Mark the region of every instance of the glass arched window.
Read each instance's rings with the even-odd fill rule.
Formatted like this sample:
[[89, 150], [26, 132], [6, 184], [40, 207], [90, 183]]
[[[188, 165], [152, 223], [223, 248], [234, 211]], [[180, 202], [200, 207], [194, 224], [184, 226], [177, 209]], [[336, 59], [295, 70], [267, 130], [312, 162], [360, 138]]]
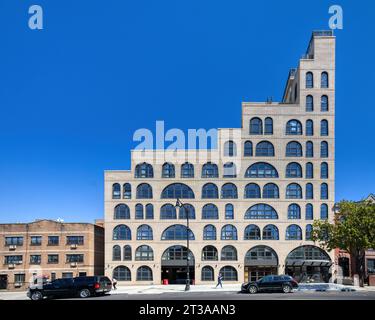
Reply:
[[234, 267], [230, 266], [225, 266], [220, 269], [220, 274], [221, 272], [223, 279], [221, 280], [226, 281], [238, 281], [238, 278], [237, 271]]
[[245, 190], [245, 198], [248, 199], [257, 198], [261, 198], [261, 193], [260, 188], [257, 184], [253, 183], [250, 183], [246, 185]]
[[218, 252], [216, 248], [217, 247], [212, 246], [208, 245], [210, 246], [205, 246], [202, 250], [202, 261], [217, 261], [218, 259]]
[[321, 179], [328, 179], [328, 164], [326, 162], [322, 162], [321, 165]]
[[261, 240], [261, 236], [259, 227], [253, 224], [251, 224], [246, 227], [244, 231], [244, 240]]
[[309, 162], [307, 163], [306, 164], [306, 179], [313, 179], [314, 175], [313, 174], [314, 169], [313, 171], [313, 164]]
[[224, 156], [230, 156], [230, 157], [238, 155], [237, 154], [237, 150], [236, 145], [233, 141], [229, 140], [231, 141], [226, 141], [224, 144]]
[[176, 208], [174, 205], [170, 204], [165, 204], [161, 207], [160, 212], [160, 218], [161, 220], [168, 219], [177, 219]]
[[302, 157], [302, 147], [300, 143], [296, 141], [292, 141], [288, 143], [286, 147], [286, 156], [289, 157]]
[[153, 178], [153, 169], [152, 165], [144, 162], [145, 163], [138, 164], [136, 165], [135, 170], [135, 178]]
[[154, 209], [153, 204], [147, 204], [146, 207], [146, 219], [154, 219]]
[[121, 185], [118, 183], [114, 183], [112, 186], [112, 199], [120, 199], [121, 197]]
[[326, 141], [322, 141], [321, 144], [321, 158], [327, 158], [328, 156], [328, 143]]
[[302, 189], [300, 185], [296, 183], [292, 183], [288, 185], [286, 189], [286, 199], [302, 199]]
[[189, 219], [194, 220], [196, 217], [195, 213], [195, 209], [193, 205], [189, 204], [184, 204], [184, 206], [179, 207], [179, 219], [186, 219], [188, 213]]
[[137, 186], [136, 195], [137, 199], [152, 199], [153, 196], [152, 192], [152, 188], [149, 184], [145, 183], [143, 183]]
[[214, 281], [214, 269], [210, 266], [205, 266], [202, 268], [201, 279], [203, 281]]
[[323, 95], [321, 98], [321, 111], [323, 112], [327, 112], [329, 109], [329, 102], [328, 97], [327, 95]]
[[320, 208], [320, 219], [322, 219], [323, 220], [328, 219], [328, 208], [327, 204], [322, 204]]
[[308, 220], [313, 220], [313, 205], [309, 203], [310, 204], [306, 204], [305, 211], [306, 209], [305, 215], [305, 219]]
[[267, 204], [256, 204], [251, 207], [246, 211], [245, 215], [245, 219], [278, 219], [278, 215], [275, 209], [269, 205]]
[[226, 178], [235, 178], [237, 176], [236, 171], [236, 165], [232, 162], [228, 162], [224, 164], [223, 169], [223, 177]]
[[302, 232], [301, 228], [297, 225], [293, 224], [293, 225], [288, 226], [286, 230], [286, 240], [302, 240]]
[[154, 259], [154, 255], [153, 251], [151, 247], [147, 245], [142, 245], [138, 247], [135, 252], [135, 260], [138, 261], [153, 261]]
[[299, 205], [297, 204], [290, 204], [288, 207], [288, 219], [301, 219], [301, 210]]
[[321, 136], [328, 136], [329, 134], [328, 125], [328, 121], [326, 120], [321, 120], [321, 133], [320, 131]]
[[124, 266], [117, 266], [113, 271], [113, 278], [114, 278], [119, 281], [131, 281], [131, 273], [128, 267]]
[[123, 186], [123, 199], [131, 199], [131, 185], [129, 183], [125, 183]]
[[263, 127], [262, 120], [259, 118], [252, 118], [250, 121], [250, 134], [256, 135], [260, 135], [263, 134]]
[[164, 163], [162, 167], [162, 178], [175, 178], [175, 166], [171, 163]]
[[275, 155], [274, 148], [273, 144], [267, 141], [261, 141], [263, 142], [259, 142], [256, 147], [256, 156], [261, 156], [265, 157], [269, 156], [273, 156]]
[[312, 238], [312, 231], [313, 229], [311, 224], [307, 224], [309, 225], [306, 225], [305, 238], [305, 240], [311, 240]]
[[244, 157], [249, 157], [253, 156], [253, 146], [251, 141], [246, 141], [244, 144]]
[[306, 192], [305, 192], [306, 194], [305, 195], [306, 199], [312, 199], [314, 198], [313, 191], [313, 185], [311, 183], [307, 183], [306, 186]]
[[306, 144], [306, 157], [311, 158], [314, 156], [313, 142], [309, 141], [307, 141]]
[[131, 261], [132, 259], [132, 251], [130, 246], [129, 245], [125, 245], [123, 248], [123, 260], [126, 261]]
[[212, 225], [206, 225], [203, 230], [203, 240], [216, 240], [216, 227]]
[[225, 218], [226, 220], [230, 220], [234, 219], [234, 208], [232, 204], [226, 204], [225, 207]]
[[[165, 261], [174, 261], [178, 263], [178, 264], [186, 262], [188, 255], [188, 251], [186, 247], [179, 245], [175, 245], [166, 249], [162, 255], [162, 262]], [[189, 251], [189, 260], [193, 262], [194, 264], [194, 256], [190, 250]]]
[[202, 188], [202, 199], [217, 199], [218, 197], [218, 189], [216, 185], [212, 183], [206, 183]]
[[221, 240], [237, 240], [237, 230], [235, 226], [231, 225], [226, 225], [222, 227], [221, 232]]
[[321, 75], [321, 88], [327, 88], [329, 87], [328, 74], [327, 72], [322, 72]]
[[146, 266], [142, 266], [137, 269], [137, 281], [152, 281], [153, 279], [152, 271], [150, 267]]
[[306, 110], [307, 112], [311, 112], [314, 111], [314, 105], [313, 96], [309, 95], [307, 96], [306, 97]]
[[163, 199], [174, 199], [178, 198], [183, 199], [190, 199], [194, 198], [194, 193], [190, 187], [184, 184], [180, 183], [174, 183], [164, 188], [162, 192], [161, 197]]
[[203, 206], [202, 211], [202, 219], [218, 219], [218, 209], [216, 205], [212, 204], [207, 204]]
[[257, 162], [259, 163], [255, 163], [246, 169], [245, 178], [278, 178], [278, 173], [276, 169], [270, 164], [263, 162]]
[[209, 162], [205, 164], [204, 164], [202, 168], [202, 178], [218, 178], [219, 176], [218, 171], [218, 167], [216, 164]]
[[113, 240], [131, 240], [131, 231], [129, 227], [125, 225], [117, 225], [113, 230]]
[[293, 119], [294, 120], [289, 120], [286, 125], [286, 135], [302, 135], [302, 125], [300, 121]]
[[130, 211], [129, 207], [125, 204], [118, 204], [114, 209], [114, 219], [130, 219]]
[[136, 204], [135, 209], [135, 219], [143, 219], [144, 217], [143, 209], [143, 205], [141, 204]]
[[271, 225], [266, 225], [263, 229], [262, 236], [263, 240], [279, 240], [279, 233], [278, 229], [275, 225], [269, 224]]
[[172, 225], [163, 231], [162, 235], [161, 240], [187, 240], [187, 234], [189, 233], [189, 240], [195, 240], [195, 238], [193, 233], [189, 228], [189, 232], [188, 230], [186, 226], [182, 225]]
[[113, 250], [112, 254], [113, 252], [112, 260], [115, 261], [120, 261], [121, 259], [121, 247], [119, 245], [115, 245], [114, 247], [113, 245]]
[[221, 251], [221, 261], [237, 261], [238, 257], [237, 256], [237, 252], [236, 248], [230, 245], [226, 245], [228, 246], [224, 246]]
[[187, 162], [181, 165], [181, 178], [193, 178], [194, 176], [194, 168], [193, 164]]
[[263, 188], [263, 198], [271, 199], [275, 199], [279, 198], [279, 189], [277, 185], [273, 183], [267, 183]]
[[227, 183], [223, 185], [221, 189], [221, 198], [224, 199], [236, 199], [238, 198], [237, 187], [232, 183]]
[[273, 133], [273, 119], [269, 117], [268, 116], [265, 120], [265, 128], [264, 133], [267, 135], [272, 135]]
[[314, 84], [313, 77], [313, 73], [311, 72], [307, 72], [306, 75], [306, 88], [313, 88]]
[[313, 136], [314, 134], [314, 132], [313, 121], [309, 119], [309, 120], [306, 121], [306, 136]]
[[321, 186], [321, 199], [323, 200], [327, 200], [328, 198], [328, 185], [326, 183], [322, 183]]
[[148, 225], [142, 225], [137, 228], [137, 240], [153, 240], [153, 232], [152, 228]]
[[289, 163], [286, 168], [286, 178], [302, 178], [302, 169], [301, 165], [295, 162], [291, 162], [293, 163]]

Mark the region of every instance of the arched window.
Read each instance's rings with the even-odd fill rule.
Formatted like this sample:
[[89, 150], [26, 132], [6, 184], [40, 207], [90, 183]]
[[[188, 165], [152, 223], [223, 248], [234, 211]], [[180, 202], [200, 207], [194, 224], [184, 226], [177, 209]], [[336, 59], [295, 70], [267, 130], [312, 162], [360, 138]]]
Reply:
[[321, 111], [323, 112], [327, 112], [329, 109], [329, 102], [328, 97], [327, 95], [323, 95], [321, 98]]
[[286, 135], [302, 135], [302, 125], [300, 121], [293, 119], [294, 120], [289, 120], [286, 125]]
[[112, 186], [112, 199], [120, 199], [121, 197], [121, 187], [119, 183], [114, 183]]
[[267, 183], [263, 188], [263, 198], [271, 199], [275, 199], [279, 198], [279, 189], [277, 185], [273, 183]]
[[223, 177], [226, 178], [235, 178], [237, 176], [236, 169], [236, 165], [232, 162], [228, 162], [224, 164], [223, 169]]
[[261, 240], [261, 236], [259, 227], [253, 224], [251, 224], [246, 227], [244, 231], [244, 240]]
[[309, 162], [307, 163], [306, 164], [306, 179], [313, 179], [314, 175], [313, 174], [314, 169], [313, 171], [313, 164]]
[[253, 149], [252, 142], [250, 141], [246, 141], [244, 144], [244, 157], [249, 157], [253, 156]]
[[142, 266], [137, 269], [137, 281], [152, 281], [153, 279], [152, 271], [150, 267], [146, 266]]
[[327, 88], [329, 87], [328, 74], [327, 72], [322, 72], [321, 75], [321, 88]]
[[306, 110], [307, 112], [311, 112], [314, 111], [314, 107], [313, 96], [309, 95], [307, 96], [306, 97]]
[[238, 278], [237, 271], [234, 267], [230, 266], [225, 266], [220, 269], [220, 274], [221, 272], [223, 279], [221, 280], [226, 281], [238, 281]]
[[115, 245], [114, 247], [113, 245], [113, 255], [112, 260], [115, 261], [121, 261], [121, 247], [119, 245]]
[[288, 185], [286, 189], [286, 199], [302, 199], [302, 189], [300, 185], [296, 183], [292, 183]]
[[273, 144], [267, 141], [261, 141], [263, 142], [259, 142], [256, 147], [256, 156], [261, 156], [265, 157], [269, 156], [273, 156], [275, 155], [274, 151], [274, 147]]
[[135, 170], [135, 178], [153, 178], [153, 169], [152, 165], [144, 162], [145, 163], [138, 164], [136, 165]]
[[135, 219], [143, 219], [144, 215], [143, 210], [143, 205], [141, 204], [136, 204], [135, 209]]
[[221, 230], [221, 240], [237, 240], [237, 230], [235, 226], [231, 225], [228, 224], [228, 225], [223, 226]]
[[301, 165], [295, 162], [292, 162], [288, 164], [286, 168], [286, 178], [302, 178], [302, 169]]
[[218, 171], [218, 167], [216, 164], [209, 162], [205, 164], [204, 164], [202, 168], [202, 178], [218, 178], [219, 176]]
[[327, 219], [328, 219], [328, 208], [327, 204], [321, 204], [320, 211], [320, 219], [324, 220]]
[[286, 147], [286, 156], [289, 157], [302, 157], [302, 147], [300, 143], [296, 141], [292, 141], [288, 143]]
[[202, 211], [202, 219], [218, 219], [218, 209], [216, 205], [212, 204], [207, 204], [203, 206]]
[[154, 209], [153, 204], [147, 204], [146, 207], [146, 219], [154, 219]]
[[153, 233], [152, 228], [148, 225], [142, 225], [137, 228], [137, 240], [153, 240]]
[[273, 133], [273, 119], [269, 117], [268, 116], [265, 120], [265, 128], [264, 133], [267, 135], [272, 135]]
[[123, 248], [123, 260], [126, 261], [131, 261], [132, 259], [132, 254], [131, 247], [129, 245], [125, 245]]
[[328, 121], [326, 120], [321, 120], [321, 133], [320, 131], [321, 136], [328, 136], [329, 134], [328, 125]]
[[226, 141], [224, 144], [224, 156], [230, 156], [230, 157], [238, 155], [237, 154], [237, 150], [236, 145], [233, 141], [229, 140], [231, 141]]
[[250, 121], [250, 134], [255, 135], [259, 135], [263, 134], [263, 129], [262, 120], [259, 118], [252, 118]]
[[278, 266], [278, 258], [276, 252], [271, 248], [266, 246], [260, 245], [261, 246], [256, 246], [249, 250], [247, 252], [245, 256], [245, 264], [256, 266], [257, 265]]
[[212, 183], [206, 183], [202, 188], [202, 199], [217, 199], [218, 197], [218, 189], [216, 185]]
[[279, 233], [278, 229], [275, 225], [269, 224], [271, 225], [266, 225], [263, 229], [263, 234], [262, 236], [263, 240], [279, 240]]
[[114, 219], [130, 219], [130, 211], [129, 207], [125, 204], [120, 204], [116, 206], [114, 210]]
[[301, 210], [299, 205], [294, 203], [295, 204], [290, 204], [288, 207], [288, 219], [301, 219]]
[[313, 136], [314, 134], [314, 132], [313, 121], [309, 119], [309, 120], [306, 121], [306, 136]]
[[246, 211], [245, 215], [245, 219], [278, 219], [278, 215], [275, 209], [269, 205], [267, 204], [256, 204], [251, 207]]
[[202, 261], [217, 261], [218, 259], [218, 252], [216, 248], [217, 247], [211, 246], [205, 246], [202, 250]]
[[321, 144], [321, 158], [327, 158], [328, 156], [328, 143], [326, 141], [322, 141]]
[[160, 218], [161, 220], [168, 219], [177, 219], [176, 208], [174, 205], [170, 204], [165, 204], [161, 207], [160, 212]]
[[181, 165], [181, 178], [193, 178], [194, 176], [194, 168], [193, 164], [187, 162]]
[[125, 225], [117, 225], [113, 230], [113, 240], [131, 240], [131, 231], [129, 227]]
[[[173, 261], [178, 263], [178, 264], [182, 263], [186, 263], [186, 262], [188, 255], [188, 251], [186, 247], [179, 245], [175, 245], [166, 249], [162, 255], [162, 264], [164, 260], [165, 261]], [[194, 263], [194, 256], [190, 250], [189, 251], [189, 260]]]
[[323, 200], [327, 200], [328, 198], [328, 185], [326, 183], [322, 183], [321, 186], [321, 199]]
[[203, 281], [214, 281], [214, 271], [212, 267], [210, 266], [205, 266], [202, 268], [201, 279]]
[[162, 167], [162, 178], [175, 178], [175, 166], [171, 163], [164, 163]]
[[227, 183], [223, 185], [221, 189], [221, 198], [224, 199], [236, 199], [238, 198], [237, 187], [232, 183]]
[[306, 157], [311, 158], [314, 156], [313, 143], [314, 142], [308, 141], [306, 143]]
[[237, 256], [237, 252], [236, 248], [230, 245], [226, 245], [228, 246], [224, 246], [221, 251], [221, 261], [237, 261], [238, 257]]
[[321, 165], [321, 179], [328, 179], [328, 164], [326, 162], [322, 162]]
[[306, 199], [312, 199], [314, 198], [313, 193], [313, 185], [311, 183], [307, 183], [306, 186]]
[[179, 219], [187, 219], [187, 213], [189, 217], [189, 219], [190, 219], [194, 220], [196, 217], [195, 213], [195, 209], [193, 205], [189, 204], [184, 204], [183, 206], [179, 207]]
[[306, 204], [305, 211], [306, 209], [305, 215], [305, 219], [308, 220], [313, 220], [313, 205], [311, 204]]
[[135, 260], [138, 261], [153, 261], [154, 259], [154, 255], [153, 251], [151, 247], [147, 245], [142, 245], [138, 247], [135, 252]]
[[311, 240], [312, 238], [312, 231], [313, 229], [311, 224], [308, 224], [307, 226], [306, 224], [305, 240]]
[[203, 230], [203, 240], [216, 240], [216, 227], [212, 225], [206, 225]]
[[301, 228], [297, 225], [293, 224], [293, 225], [288, 226], [286, 230], [286, 240], [302, 240], [302, 232]]
[[137, 199], [152, 199], [153, 195], [152, 192], [152, 188], [149, 184], [145, 183], [143, 183], [137, 186], [137, 188], [136, 195]]
[[190, 199], [194, 198], [194, 193], [190, 187], [184, 184], [180, 183], [173, 183], [163, 189], [161, 196], [162, 199], [174, 199], [178, 198], [183, 199]]
[[113, 278], [114, 278], [119, 281], [131, 281], [131, 273], [128, 267], [124, 266], [117, 266], [113, 271]]
[[131, 199], [131, 185], [129, 183], [125, 183], [123, 186], [123, 199]]
[[311, 72], [307, 72], [306, 75], [306, 88], [313, 88], [314, 84], [313, 81], [314, 83], [313, 78], [313, 73]]
[[230, 220], [234, 219], [234, 208], [232, 204], [226, 204], [225, 207], [225, 219]]
[[246, 169], [245, 178], [278, 178], [278, 173], [276, 169], [270, 164], [263, 162], [257, 162], [259, 163], [255, 163]]
[[245, 197], [246, 199], [257, 198], [261, 198], [261, 196], [260, 187], [255, 183], [250, 183], [246, 185], [245, 190]]
[[186, 226], [182, 225], [172, 225], [163, 231], [162, 235], [161, 240], [187, 240], [187, 234], [189, 233], [189, 240], [195, 240], [195, 238], [193, 233], [189, 228], [189, 231], [188, 231]]

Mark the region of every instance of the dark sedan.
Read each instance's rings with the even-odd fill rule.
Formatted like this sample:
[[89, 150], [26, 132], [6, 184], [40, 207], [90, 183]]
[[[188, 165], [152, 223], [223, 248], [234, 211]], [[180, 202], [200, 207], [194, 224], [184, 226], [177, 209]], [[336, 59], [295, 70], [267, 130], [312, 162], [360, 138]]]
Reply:
[[241, 289], [242, 292], [247, 292], [253, 294], [260, 292], [270, 292], [281, 291], [285, 293], [290, 293], [294, 289], [298, 288], [298, 284], [291, 276], [285, 275], [269, 275], [264, 277], [257, 281], [243, 283]]

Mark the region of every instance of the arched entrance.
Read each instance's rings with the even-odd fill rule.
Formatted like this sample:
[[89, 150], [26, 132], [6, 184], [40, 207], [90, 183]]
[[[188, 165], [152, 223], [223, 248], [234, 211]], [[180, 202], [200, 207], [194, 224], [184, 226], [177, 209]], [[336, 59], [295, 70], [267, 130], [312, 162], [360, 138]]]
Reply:
[[307, 245], [305, 246], [301, 246], [296, 248], [289, 253], [286, 259], [285, 266], [285, 273], [293, 277], [296, 281], [301, 282], [328, 282], [331, 276], [330, 269], [332, 262], [328, 254], [323, 250], [315, 246]]
[[[187, 248], [184, 246], [176, 245], [170, 247], [165, 250], [162, 256], [161, 263], [161, 275], [162, 281], [167, 279], [169, 284], [186, 284], [187, 266]], [[189, 271], [190, 275], [191, 283], [193, 283], [195, 276], [195, 261], [194, 256], [190, 250], [189, 255]]]
[[273, 274], [274, 275], [279, 274], [277, 269], [278, 265], [278, 257], [275, 251], [271, 248], [267, 246], [260, 245], [254, 247], [247, 251], [245, 258], [245, 264], [244, 281], [256, 281], [265, 276]]

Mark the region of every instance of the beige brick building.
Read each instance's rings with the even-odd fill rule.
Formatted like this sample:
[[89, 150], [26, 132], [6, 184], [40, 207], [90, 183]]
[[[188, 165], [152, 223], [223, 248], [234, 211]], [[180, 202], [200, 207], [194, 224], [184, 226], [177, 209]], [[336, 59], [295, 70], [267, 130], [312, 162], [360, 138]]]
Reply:
[[[242, 107], [242, 127], [238, 129], [219, 129], [217, 133], [217, 147], [209, 150], [132, 150], [131, 170], [105, 172], [105, 274], [118, 280], [124, 284], [160, 284], [164, 279], [171, 283], [183, 283], [186, 276], [186, 238], [189, 231], [190, 237], [190, 273], [196, 284], [214, 282], [221, 271], [225, 282], [241, 282], [248, 279], [254, 280], [267, 274], [291, 274], [300, 281], [328, 281], [333, 271], [333, 252], [327, 253], [317, 247], [308, 239], [313, 219], [331, 219], [335, 196], [335, 138], [334, 118], [335, 110], [335, 39], [331, 31], [313, 32], [306, 54], [299, 61], [298, 67], [289, 72], [282, 102], [278, 103], [270, 101], [259, 103], [243, 102]], [[175, 208], [177, 197], [185, 204], [184, 209]], [[186, 229], [186, 215], [189, 211], [190, 230]]]
[[51, 280], [56, 278], [73, 277], [80, 275], [99, 275], [104, 273], [104, 236], [103, 221], [96, 224], [84, 223], [66, 223], [49, 220], [38, 220], [34, 222], [25, 223], [0, 224], [0, 289], [23, 289], [36, 279], [45, 277]]

